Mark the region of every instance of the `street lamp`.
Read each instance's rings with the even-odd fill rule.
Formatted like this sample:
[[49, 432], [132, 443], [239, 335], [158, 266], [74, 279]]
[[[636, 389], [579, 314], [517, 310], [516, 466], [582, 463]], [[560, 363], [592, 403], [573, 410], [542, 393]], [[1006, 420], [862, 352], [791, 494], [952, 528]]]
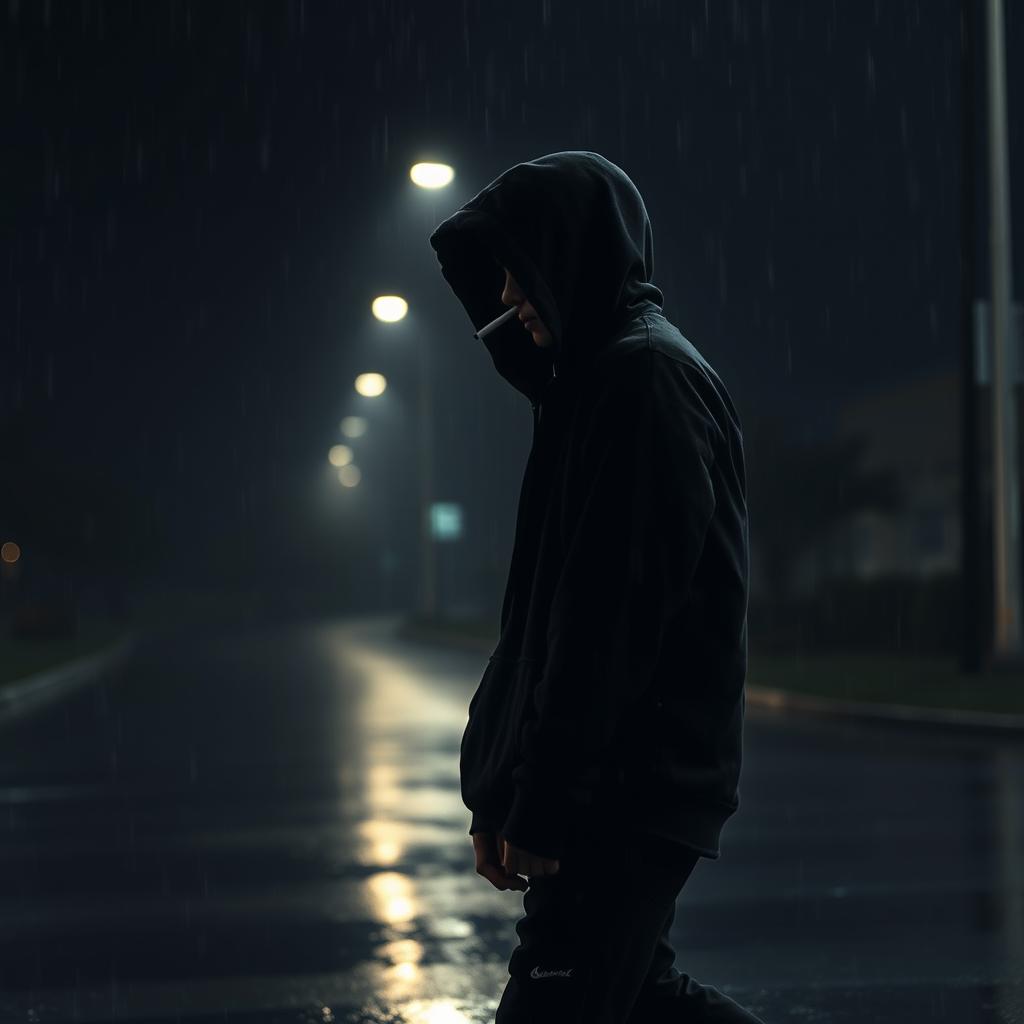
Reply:
[[381, 373], [360, 373], [356, 378], [354, 386], [356, 391], [361, 395], [368, 397], [378, 397], [385, 391], [387, 384], [386, 378]]
[[361, 472], [355, 464], [348, 464], [341, 467], [338, 472], [339, 481], [346, 487], [353, 487], [357, 486], [361, 478]]
[[379, 320], [389, 323], [398, 322], [406, 316], [408, 309], [408, 305], [405, 299], [396, 295], [383, 295], [374, 299], [371, 305], [373, 315]]
[[445, 187], [450, 184], [454, 177], [454, 169], [449, 165], [441, 163], [422, 162], [413, 165], [410, 171], [410, 179], [419, 187], [432, 190]]
[[[428, 620], [436, 616], [436, 559], [431, 512], [433, 500], [433, 420], [430, 375], [429, 346], [421, 343], [419, 360], [420, 472], [421, 487], [420, 514], [421, 560], [421, 612]], [[414, 185], [432, 195], [452, 182], [456, 173], [448, 163], [420, 162], [410, 168], [409, 176]], [[430, 210], [430, 228], [436, 223], [436, 211], [432, 203]]]
[[333, 466], [340, 467], [348, 464], [353, 461], [353, 452], [350, 446], [338, 444], [331, 447], [328, 454], [329, 460]]

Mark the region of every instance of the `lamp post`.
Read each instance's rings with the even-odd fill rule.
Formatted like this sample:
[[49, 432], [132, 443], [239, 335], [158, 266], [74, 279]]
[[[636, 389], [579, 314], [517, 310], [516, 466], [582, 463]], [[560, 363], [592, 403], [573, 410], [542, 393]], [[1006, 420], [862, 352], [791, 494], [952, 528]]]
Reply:
[[437, 613], [436, 560], [431, 519], [431, 510], [433, 502], [433, 412], [430, 382], [430, 366], [428, 346], [420, 343], [419, 368], [420, 472], [421, 489], [420, 502], [421, 571], [421, 613], [429, 622]]
[[[429, 345], [420, 343], [418, 360], [419, 384], [420, 537], [421, 543], [420, 582], [420, 613], [428, 620], [434, 618], [437, 612], [437, 584], [436, 555], [431, 517], [434, 498], [433, 489], [434, 467], [433, 412]], [[450, 165], [437, 163], [416, 163], [410, 169], [410, 180], [418, 187], [432, 193], [449, 185], [455, 176]], [[436, 212], [432, 204], [431, 208], [432, 222]]]

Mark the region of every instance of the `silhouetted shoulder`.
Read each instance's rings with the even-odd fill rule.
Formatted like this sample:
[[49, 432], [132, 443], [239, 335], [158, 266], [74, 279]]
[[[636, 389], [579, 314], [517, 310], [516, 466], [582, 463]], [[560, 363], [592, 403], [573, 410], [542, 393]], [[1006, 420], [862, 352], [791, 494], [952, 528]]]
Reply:
[[592, 366], [594, 399], [623, 411], [652, 402], [666, 414], [677, 408], [680, 414], [696, 423], [703, 422], [713, 446], [717, 448], [739, 431], [739, 425], [727, 393], [716, 372], [692, 343], [662, 316], [646, 315], [630, 325], [629, 329], [603, 350]]
[[645, 315], [650, 327], [650, 343], [652, 348], [686, 367], [685, 375], [723, 436], [741, 437], [742, 433], [740, 418], [726, 386], [717, 372], [695, 345], [661, 314], [654, 313]]

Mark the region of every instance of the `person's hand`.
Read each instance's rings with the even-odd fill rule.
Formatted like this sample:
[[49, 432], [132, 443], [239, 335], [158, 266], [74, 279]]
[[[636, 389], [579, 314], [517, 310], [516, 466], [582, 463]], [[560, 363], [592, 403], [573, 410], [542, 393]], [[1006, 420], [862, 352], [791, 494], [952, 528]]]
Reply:
[[496, 889], [503, 890], [513, 889], [525, 892], [529, 884], [513, 872], [508, 872], [503, 865], [503, 850], [504, 840], [493, 832], [480, 832], [472, 834], [476, 862], [475, 871], [488, 880]]
[[558, 861], [535, 856], [514, 846], [496, 833], [473, 833], [473, 851], [476, 855], [476, 873], [481, 875], [498, 890], [515, 889], [524, 893], [529, 887], [529, 882], [521, 877], [525, 874], [554, 874], [558, 869]]
[[484, 877], [500, 890], [511, 889], [525, 891], [530, 884], [521, 875], [548, 875], [558, 873], [560, 861], [540, 857], [515, 846], [496, 833], [480, 832], [472, 835], [476, 860], [476, 872]]
[[531, 853], [508, 842], [503, 837], [499, 836], [499, 841], [503, 846], [501, 860], [506, 871], [518, 875], [524, 874], [528, 876], [549, 875], [556, 874], [559, 870], [559, 861], [555, 859], [549, 859]]

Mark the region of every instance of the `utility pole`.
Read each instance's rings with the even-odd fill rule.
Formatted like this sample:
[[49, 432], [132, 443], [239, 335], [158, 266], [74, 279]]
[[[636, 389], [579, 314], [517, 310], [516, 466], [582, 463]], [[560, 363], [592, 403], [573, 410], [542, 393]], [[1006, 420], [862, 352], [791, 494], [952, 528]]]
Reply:
[[992, 375], [994, 618], [992, 661], [994, 666], [1019, 666], [1022, 661], [1020, 509], [1015, 397], [1016, 385], [1015, 352], [1011, 351], [1012, 273], [1004, 29], [1003, 0], [986, 0], [990, 219], [989, 232], [992, 293], [993, 358]]

